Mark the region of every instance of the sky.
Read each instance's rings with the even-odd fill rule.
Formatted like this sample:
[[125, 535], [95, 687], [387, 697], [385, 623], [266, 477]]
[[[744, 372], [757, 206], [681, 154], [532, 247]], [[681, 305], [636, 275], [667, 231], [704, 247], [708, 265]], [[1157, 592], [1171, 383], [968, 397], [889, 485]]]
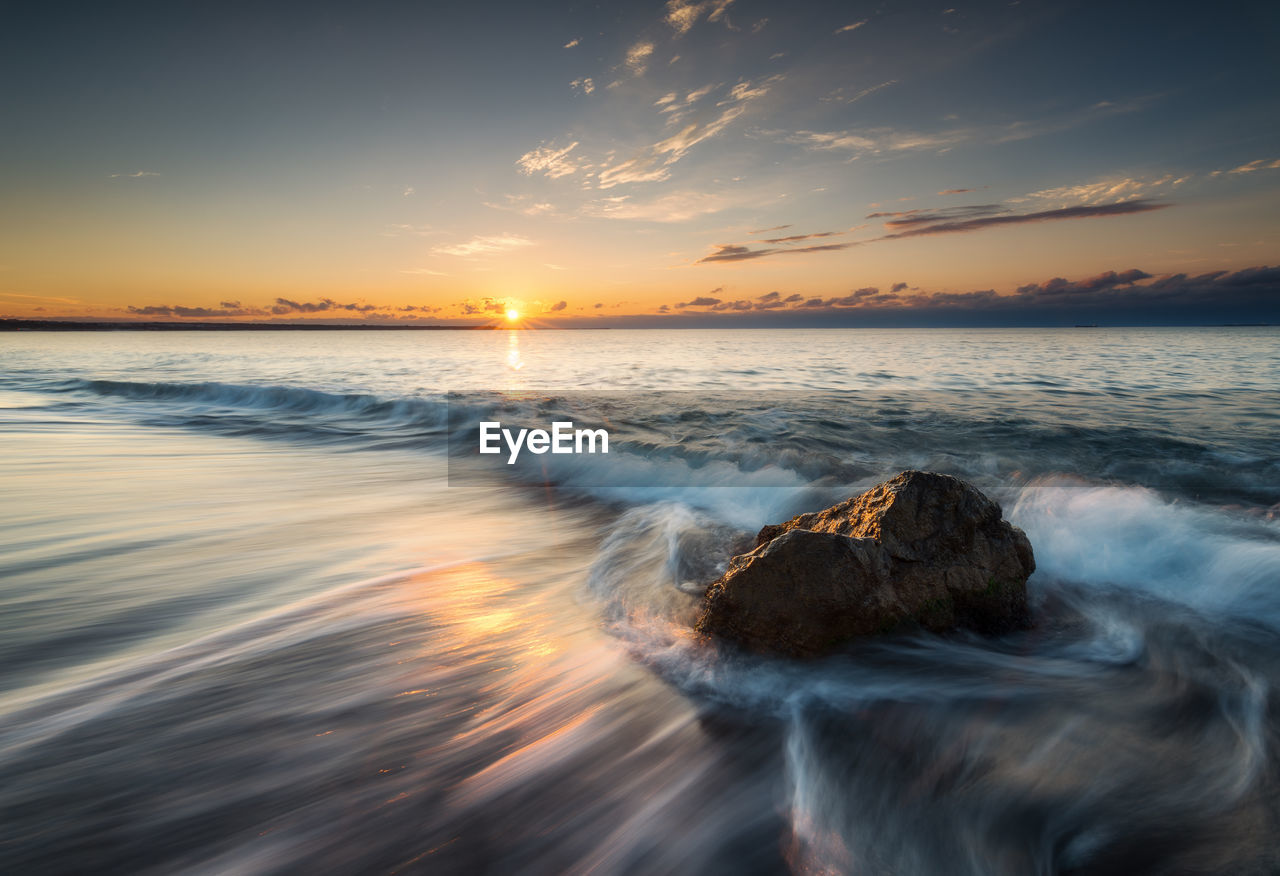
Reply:
[[1280, 5], [1066, 2], [813, 3], [724, 0], [612, 3], [200, 3], [0, 4], [0, 317], [491, 324], [515, 309], [521, 326], [726, 326], [991, 325], [1280, 322]]

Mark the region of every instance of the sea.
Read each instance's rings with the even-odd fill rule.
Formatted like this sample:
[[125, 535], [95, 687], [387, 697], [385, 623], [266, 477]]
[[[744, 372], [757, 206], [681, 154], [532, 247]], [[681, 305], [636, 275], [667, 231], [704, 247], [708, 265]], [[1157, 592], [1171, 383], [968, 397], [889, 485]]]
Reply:
[[[467, 331], [24, 332], [0, 334], [0, 873], [43, 874], [1246, 874], [1280, 870], [1280, 328], [1193, 328]], [[840, 501], [909, 468], [948, 472], [977, 484], [1031, 540], [1038, 568], [1028, 582], [1034, 628], [1000, 638], [904, 631], [806, 662], [756, 655], [691, 632], [702, 592], [761, 526]], [[528, 457], [526, 466], [476, 454], [471, 436], [479, 422], [555, 423], [608, 427], [609, 453]]]

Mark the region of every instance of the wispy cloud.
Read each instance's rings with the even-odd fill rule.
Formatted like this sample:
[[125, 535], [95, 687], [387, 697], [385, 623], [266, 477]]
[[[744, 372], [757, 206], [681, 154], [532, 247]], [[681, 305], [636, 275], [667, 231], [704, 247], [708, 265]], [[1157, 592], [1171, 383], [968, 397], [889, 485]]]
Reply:
[[148, 171], [144, 170], [139, 170], [134, 172], [128, 172], [114, 173], [110, 174], [110, 178], [131, 178], [135, 179], [149, 177], [157, 177], [161, 175], [159, 172]]
[[641, 41], [630, 47], [626, 52], [625, 65], [634, 76], [642, 76], [647, 70], [649, 61], [656, 48], [652, 42]]
[[71, 304], [77, 304], [82, 303], [82, 299], [67, 297], [61, 297], [5, 292], [0, 292], [0, 298], [7, 299], [35, 300]]
[[527, 195], [509, 195], [504, 195], [502, 203], [483, 201], [485, 206], [495, 209], [517, 213], [527, 216], [548, 216], [557, 215], [557, 208], [551, 202], [538, 201]]
[[769, 248], [753, 249], [748, 245], [734, 244], [720, 244], [715, 246], [712, 253], [698, 260], [697, 264], [744, 261], [785, 254], [806, 254], [844, 250], [861, 244], [855, 240], [848, 242], [797, 247], [786, 247], [782, 246]]
[[527, 176], [540, 172], [549, 178], [555, 179], [572, 174], [578, 169], [577, 162], [567, 156], [580, 144], [576, 141], [562, 148], [544, 144], [522, 155], [516, 163], [522, 173]]
[[518, 235], [503, 234], [488, 236], [477, 236], [464, 243], [437, 247], [432, 250], [433, 254], [466, 257], [504, 252], [533, 245], [533, 241]]
[[633, 157], [601, 169], [596, 176], [598, 188], [605, 189], [627, 183], [661, 181], [669, 176], [671, 166], [680, 160], [696, 145], [722, 132], [745, 112], [749, 103], [765, 95], [783, 77], [774, 76], [758, 83], [743, 81], [733, 86], [723, 100], [698, 112], [681, 128], [659, 141], [643, 148]]
[[438, 235], [444, 232], [434, 229], [428, 225], [419, 226], [410, 224], [394, 223], [385, 226], [381, 236], [393, 237], [410, 236], [425, 237]]
[[414, 275], [422, 275], [446, 277], [451, 275], [444, 272], [426, 268], [411, 268], [409, 269], [402, 269], [399, 273]]
[[[867, 218], [885, 220], [883, 226], [886, 233], [876, 238], [796, 247], [788, 244], [812, 239], [839, 236], [859, 229], [820, 232], [765, 239], [745, 244], [739, 243], [717, 244], [709, 254], [698, 260], [697, 264], [746, 261], [788, 254], [808, 254], [839, 251], [881, 241], [946, 234], [970, 233], [997, 227], [1078, 219], [1111, 217], [1144, 213], [1164, 209], [1173, 205], [1140, 199], [1100, 205], [1079, 204], [1075, 206], [1029, 212], [1016, 212], [1008, 205], [996, 204], [872, 213]], [[763, 248], [760, 243], [774, 244]]]
[[868, 23], [868, 20], [864, 19], [841, 27], [835, 30], [833, 34], [841, 34], [854, 31], [862, 27]]
[[[667, 125], [675, 124], [688, 115], [692, 107], [700, 100], [705, 97], [718, 87], [714, 84], [709, 84], [696, 90], [689, 92], [682, 98], [673, 92], [663, 96], [653, 105], [661, 107], [660, 112], [667, 116]], [[730, 94], [730, 99], [743, 99]]]
[[[1075, 219], [1109, 217], [1142, 213], [1165, 209], [1173, 205], [1138, 199], [1117, 203], [1094, 205], [1084, 205], [1019, 214], [986, 216], [975, 218], [950, 219], [944, 218], [911, 222], [911, 227], [882, 236], [879, 240], [888, 240], [922, 236], [973, 232], [1003, 226]], [[886, 223], [886, 228], [902, 226], [896, 226]]]
[[819, 232], [764, 239], [764, 243], [778, 244], [795, 242], [805, 240], [836, 236], [848, 233], [847, 231], [829, 231], [825, 232]]
[[842, 131], [826, 132], [802, 130], [785, 136], [784, 141], [816, 151], [846, 152], [855, 157], [888, 153], [947, 149], [970, 138], [970, 133], [959, 131], [942, 132], [930, 134], [881, 128], [856, 131]]
[[582, 213], [590, 217], [661, 222], [666, 223], [687, 221], [705, 215], [715, 213], [737, 204], [739, 200], [720, 194], [695, 190], [673, 192], [651, 199], [638, 199], [627, 195], [603, 198], [589, 202], [582, 207]]
[[581, 43], [579, 38], [572, 39], [563, 46], [564, 49], [568, 49], [576, 47]]
[[1103, 204], [1138, 199], [1168, 192], [1186, 183], [1191, 177], [1166, 174], [1156, 178], [1112, 178], [1088, 183], [1057, 187], [1032, 192], [1024, 196], [1010, 199], [1012, 203], [1035, 201], [1058, 203], [1065, 205], [1084, 204]]
[[570, 87], [583, 93], [589, 95], [595, 91], [595, 85], [594, 80], [590, 77], [584, 77], [571, 81]]
[[[1060, 113], [1046, 118], [993, 125], [951, 128], [939, 131], [925, 132], [884, 127], [830, 131], [799, 130], [794, 132], [766, 131], [760, 133], [778, 137], [787, 142], [817, 151], [845, 152], [851, 159], [867, 155], [887, 155], [919, 151], [943, 151], [962, 145], [1008, 143], [1062, 132], [1110, 116], [1138, 111], [1150, 103], [1150, 99], [1140, 99], [1122, 103], [1108, 103]], [[874, 88], [884, 87], [892, 82]]]
[[1238, 174], [1249, 173], [1260, 170], [1269, 169], [1280, 169], [1280, 159], [1273, 160], [1269, 161], [1265, 159], [1258, 159], [1237, 167], [1227, 172], [1234, 174]]
[[897, 79], [890, 79], [874, 85], [855, 90], [851, 90], [841, 87], [820, 98], [822, 102], [851, 104], [883, 89], [899, 83]]
[[867, 219], [884, 219], [884, 228], [893, 230], [935, 223], [960, 221], [974, 218], [1010, 213], [1011, 209], [999, 204], [986, 204], [951, 207], [914, 209], [903, 211], [883, 211], [867, 214]]
[[689, 0], [668, 0], [665, 10], [664, 20], [675, 32], [678, 37], [685, 34], [703, 17], [712, 22], [721, 20], [734, 0], [704, 0], [704, 2], [689, 2]]

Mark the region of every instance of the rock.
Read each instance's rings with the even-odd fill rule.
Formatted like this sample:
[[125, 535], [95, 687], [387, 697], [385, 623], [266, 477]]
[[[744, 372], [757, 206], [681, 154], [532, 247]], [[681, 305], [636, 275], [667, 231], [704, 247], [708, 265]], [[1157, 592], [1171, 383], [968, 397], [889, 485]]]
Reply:
[[938, 632], [962, 628], [993, 635], [1029, 626], [1025, 583], [1035, 567], [1031, 545], [1022, 531], [1002, 519], [1001, 507], [970, 484], [948, 475], [908, 470], [862, 494], [823, 511], [800, 515], [783, 524], [766, 526], [758, 534], [755, 550], [732, 559], [726, 572], [707, 589], [696, 628], [761, 651], [798, 656], [818, 656], [851, 639], [915, 625]]

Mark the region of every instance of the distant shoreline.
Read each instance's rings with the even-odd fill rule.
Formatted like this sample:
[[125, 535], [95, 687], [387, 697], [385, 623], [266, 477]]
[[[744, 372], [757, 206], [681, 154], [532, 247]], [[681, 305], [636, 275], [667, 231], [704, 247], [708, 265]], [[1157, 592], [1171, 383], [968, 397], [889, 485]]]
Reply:
[[[626, 327], [612, 326], [511, 326], [502, 324], [470, 325], [443, 324], [413, 325], [331, 323], [150, 322], [114, 321], [37, 320], [0, 318], [0, 332], [41, 331], [68, 332], [147, 331], [327, 331], [547, 331], [609, 330]], [[1096, 329], [1117, 328], [1244, 328], [1273, 327], [1278, 324], [1262, 322], [1172, 325], [1151, 324], [1105, 325], [1086, 324], [1076, 325], [1042, 325], [868, 326], [770, 326], [766, 325], [710, 326], [672, 324], [667, 326], [635, 326], [636, 330], [725, 329], [756, 330], [794, 329], [806, 331], [830, 329], [866, 328], [871, 329], [930, 329], [1017, 328]]]
[[0, 331], [171, 331], [186, 330], [209, 331], [268, 331], [291, 330], [402, 330], [418, 331], [429, 330], [504, 330], [504, 325], [386, 325], [380, 324], [300, 323], [160, 322], [31, 320], [21, 319], [0, 319]]

